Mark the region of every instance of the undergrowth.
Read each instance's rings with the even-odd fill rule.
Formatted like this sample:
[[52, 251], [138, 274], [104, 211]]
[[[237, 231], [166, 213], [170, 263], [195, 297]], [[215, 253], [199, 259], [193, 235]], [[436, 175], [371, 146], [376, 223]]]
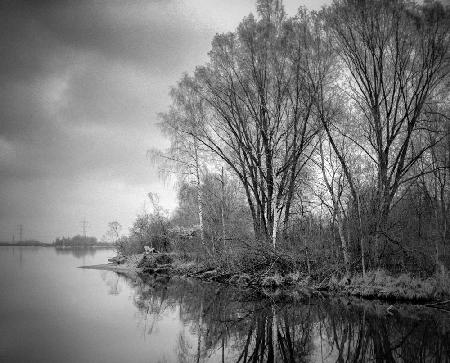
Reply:
[[421, 301], [437, 299], [442, 299], [450, 297], [450, 277], [448, 273], [439, 273], [427, 278], [422, 278], [414, 276], [408, 273], [404, 273], [394, 276], [384, 270], [381, 269], [367, 272], [365, 276], [359, 274], [354, 276], [350, 279], [345, 278], [340, 280], [332, 279], [330, 283], [331, 287], [337, 289], [344, 290], [353, 295], [363, 296], [361, 297], [392, 299], [404, 300]]

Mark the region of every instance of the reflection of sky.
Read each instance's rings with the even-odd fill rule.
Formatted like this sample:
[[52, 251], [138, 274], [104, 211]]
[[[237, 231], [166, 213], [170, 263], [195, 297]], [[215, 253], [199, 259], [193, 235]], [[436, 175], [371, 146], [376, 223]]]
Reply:
[[[58, 362], [157, 362], [157, 357], [166, 357], [170, 363], [174, 360], [178, 339], [177, 332], [184, 328], [178, 318], [179, 314], [177, 310], [166, 310], [161, 315], [151, 335], [145, 334], [145, 321], [141, 311], [137, 309], [132, 300], [134, 292], [124, 280], [111, 272], [81, 269], [76, 268], [82, 264], [91, 265], [105, 263], [111, 255], [111, 250], [97, 249], [95, 253], [84, 256], [84, 263], [71, 253], [59, 254], [52, 248], [16, 247], [0, 247], [0, 337], [0, 361]], [[19, 263], [21, 253], [23, 264]], [[148, 315], [147, 324], [152, 319]]]
[[[98, 252], [96, 251], [100, 249], [92, 248], [55, 248], [56, 253], [59, 255], [65, 255], [69, 254], [77, 258], [82, 258], [88, 256], [93, 256]], [[114, 255], [114, 251], [111, 247], [111, 249], [105, 249], [105, 251], [109, 251], [110, 255]]]

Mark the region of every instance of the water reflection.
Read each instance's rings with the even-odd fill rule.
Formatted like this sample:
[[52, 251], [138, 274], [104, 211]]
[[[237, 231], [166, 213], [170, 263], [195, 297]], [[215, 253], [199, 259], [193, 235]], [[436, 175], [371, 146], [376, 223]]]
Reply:
[[119, 295], [122, 290], [122, 288], [120, 284], [119, 285], [120, 277], [120, 276], [116, 274], [112, 274], [108, 271], [102, 271], [101, 270], [100, 275], [102, 279], [106, 284], [108, 288], [108, 294], [111, 295]]
[[97, 251], [97, 249], [95, 248], [83, 247], [67, 248], [55, 247], [55, 252], [56, 250], [57, 255], [71, 255], [78, 259], [87, 257], [87, 256], [91, 257], [95, 255]]
[[[427, 311], [415, 310], [402, 310], [391, 315], [387, 314], [385, 308], [374, 305], [349, 305], [340, 301], [322, 300], [302, 300], [280, 301], [268, 299], [256, 299], [248, 293], [220, 285], [173, 278], [170, 282], [151, 278], [145, 280], [126, 278], [127, 283], [134, 289], [133, 302], [139, 311], [138, 324], [144, 334], [152, 334], [157, 327], [161, 317], [167, 311], [176, 312], [182, 327], [177, 331], [178, 337], [177, 356], [179, 362], [204, 362], [208, 361], [227, 362], [365, 362], [369, 361], [382, 362], [448, 362], [450, 354], [450, 318], [442, 314], [431, 314]], [[112, 280], [105, 280], [110, 287]]]

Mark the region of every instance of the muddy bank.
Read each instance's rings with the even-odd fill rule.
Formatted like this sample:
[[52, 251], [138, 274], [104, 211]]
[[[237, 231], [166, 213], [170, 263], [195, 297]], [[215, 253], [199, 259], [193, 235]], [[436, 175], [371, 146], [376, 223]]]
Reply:
[[117, 272], [130, 273], [134, 273], [138, 272], [137, 270], [130, 266], [126, 265], [119, 265], [111, 263], [107, 263], [109, 264], [102, 264], [85, 266], [81, 266], [78, 268], [84, 269], [88, 269], [105, 270]]

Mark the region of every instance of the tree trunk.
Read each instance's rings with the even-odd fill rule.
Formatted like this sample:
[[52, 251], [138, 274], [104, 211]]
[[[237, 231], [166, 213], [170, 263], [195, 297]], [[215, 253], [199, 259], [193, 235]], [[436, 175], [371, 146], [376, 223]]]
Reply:
[[275, 202], [274, 212], [273, 213], [274, 217], [272, 233], [272, 242], [273, 248], [275, 251], [276, 247], [276, 244], [278, 227], [279, 219], [281, 211], [277, 211], [277, 207]]
[[348, 242], [345, 235], [344, 226], [344, 222], [342, 218], [339, 209], [337, 212], [336, 218], [337, 216], [338, 231], [341, 242], [346, 273], [348, 276], [350, 273], [350, 261], [348, 247]]
[[225, 250], [226, 237], [225, 222], [225, 189], [224, 170], [222, 166], [221, 173], [221, 212], [222, 232], [222, 236], [223, 250]]
[[365, 256], [365, 238], [362, 221], [362, 217], [360, 199], [359, 193], [356, 193], [357, 210], [358, 218], [358, 232], [360, 245], [361, 255], [361, 263], [363, 276], [364, 278], [366, 273]]
[[198, 214], [201, 237], [201, 242], [203, 246], [204, 244], [204, 233], [203, 212], [203, 197], [201, 188], [200, 171], [199, 161], [198, 154], [198, 147], [196, 139], [194, 139], [195, 155], [195, 170], [197, 189]]
[[307, 239], [309, 239], [311, 237], [312, 227], [312, 216], [309, 216], [308, 219], [308, 238], [306, 238], [304, 240], [305, 253], [307, 266], [308, 275], [311, 275], [311, 268], [310, 264], [308, 246]]
[[[440, 256], [440, 250], [439, 246], [440, 238], [435, 238], [435, 257], [436, 271], [438, 271], [441, 269]], [[440, 221], [438, 209], [438, 205], [436, 205], [435, 212], [436, 227], [436, 231], [440, 234], [440, 229], [441, 229], [440, 225]]]

